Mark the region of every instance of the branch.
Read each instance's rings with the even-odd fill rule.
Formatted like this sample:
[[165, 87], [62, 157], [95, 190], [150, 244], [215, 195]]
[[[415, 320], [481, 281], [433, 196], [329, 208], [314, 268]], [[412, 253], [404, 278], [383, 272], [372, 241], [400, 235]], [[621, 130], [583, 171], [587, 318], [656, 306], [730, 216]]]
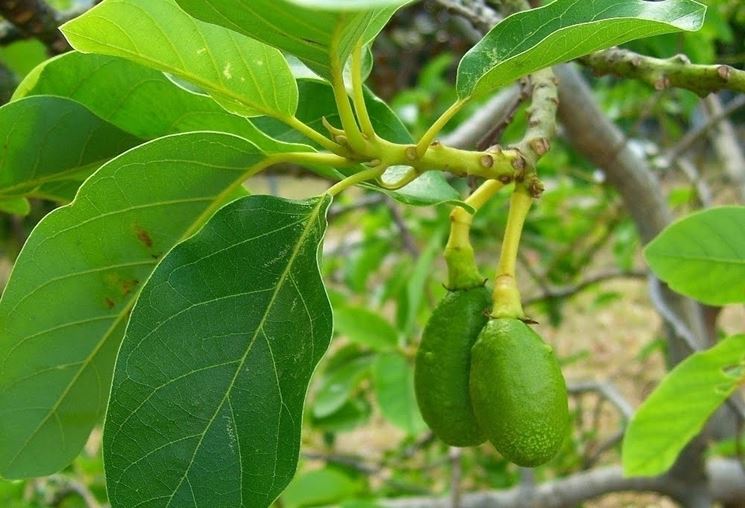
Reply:
[[[731, 184], [735, 189], [737, 195], [741, 201], [745, 202], [745, 159], [738, 135], [733, 126], [727, 119], [727, 115], [724, 115], [721, 121], [713, 123], [715, 127], [708, 131], [709, 138]], [[711, 95], [704, 100], [704, 107], [710, 117], [720, 117], [724, 111], [720, 99], [715, 95]], [[738, 100], [745, 101], [745, 94], [737, 98], [734, 102]]]
[[659, 91], [672, 87], [687, 89], [703, 97], [710, 93], [724, 89], [745, 92], [745, 71], [736, 69], [728, 65], [704, 65], [692, 64], [685, 55], [677, 55], [667, 59], [661, 59], [641, 55], [625, 49], [613, 48], [594, 53], [579, 60], [591, 68], [596, 75], [612, 74], [617, 76], [636, 79], [647, 83]]
[[[652, 477], [625, 478], [620, 466], [611, 466], [578, 473], [566, 478], [547, 482], [531, 490], [521, 486], [502, 491], [493, 491], [462, 495], [461, 508], [486, 508], [496, 506], [503, 508], [568, 508], [576, 506], [590, 499], [613, 492], [658, 492], [680, 501], [686, 499], [687, 486], [668, 474]], [[745, 478], [737, 461], [730, 459], [711, 459], [706, 466], [706, 471], [710, 481], [708, 491], [713, 499], [723, 503], [741, 501], [745, 496]], [[406, 498], [381, 501], [382, 506], [389, 508], [450, 508], [450, 500], [445, 498]]]
[[524, 299], [524, 306], [533, 305], [548, 300], [569, 298], [599, 283], [609, 280], [621, 278], [646, 278], [648, 273], [640, 271], [615, 271], [611, 272], [603, 273], [588, 278], [575, 285], [561, 288], [546, 288], [543, 294]]
[[59, 24], [59, 16], [54, 9], [47, 4], [45, 0], [0, 0], [0, 15], [17, 28], [19, 32], [27, 37], [34, 37], [44, 44], [50, 54], [61, 54], [71, 49], [68, 43], [58, 28]]
[[628, 421], [632, 416], [634, 411], [632, 407], [620, 393], [615, 386], [610, 382], [585, 381], [570, 383], [567, 387], [568, 393], [577, 395], [591, 392], [596, 393], [616, 407], [625, 421]]

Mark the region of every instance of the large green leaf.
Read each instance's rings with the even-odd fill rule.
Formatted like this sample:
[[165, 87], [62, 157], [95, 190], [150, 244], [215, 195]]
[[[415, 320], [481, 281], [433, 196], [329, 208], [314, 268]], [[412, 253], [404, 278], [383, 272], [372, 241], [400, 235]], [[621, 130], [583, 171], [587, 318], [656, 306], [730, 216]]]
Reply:
[[247, 118], [229, 113], [209, 97], [191, 93], [175, 85], [161, 72], [118, 57], [72, 51], [49, 60], [33, 70], [16, 89], [14, 99], [35, 95], [52, 95], [70, 98], [82, 104], [101, 118], [140, 138], [151, 139], [174, 133], [211, 130], [235, 134], [249, 139], [266, 152], [287, 151], [286, 146], [260, 134]]
[[284, 118], [293, 117], [297, 104], [297, 88], [288, 64], [278, 50], [224, 28], [198, 21], [183, 12], [173, 0], [107, 0], [81, 16], [67, 23], [61, 28], [73, 47], [81, 51], [124, 57], [138, 63], [181, 77], [206, 91], [228, 111], [247, 116], [270, 115]]
[[19, 196], [30, 192], [46, 182], [66, 179], [78, 174], [87, 175], [107, 160], [142, 141], [104, 121], [76, 102], [59, 97], [39, 96], [24, 99], [0, 107], [0, 137], [3, 141], [0, 145], [0, 196]]
[[711, 209], [695, 213], [669, 226], [645, 248], [644, 255], [654, 273], [676, 291], [711, 305], [720, 305], [745, 302], [745, 207], [729, 206]]
[[359, 40], [366, 44], [375, 37], [403, 2], [391, 2], [397, 5], [371, 10], [334, 12], [299, 6], [287, 0], [254, 0], [238, 2], [231, 0], [177, 0], [180, 6], [191, 15], [204, 21], [225, 27], [263, 42], [299, 57], [310, 68], [324, 78], [330, 78], [332, 65], [344, 64]]
[[624, 471], [629, 476], [653, 476], [666, 471], [674, 462], [679, 453], [689, 440], [700, 432], [709, 417], [733, 392], [738, 385], [743, 382], [745, 371], [745, 335], [736, 335], [723, 340], [709, 350], [693, 354], [668, 373], [660, 384], [639, 408], [631, 421], [624, 437], [622, 454]]
[[702, 26], [706, 7], [693, 0], [666, 0], [653, 2], [644, 0], [556, 0], [546, 6], [514, 14], [498, 24], [475, 46], [462, 59], [458, 69], [457, 90], [461, 99], [482, 95], [537, 70], [582, 56], [594, 51], [617, 45], [639, 38], [677, 31], [696, 31]]
[[0, 475], [11, 478], [45, 475], [61, 469], [75, 457], [106, 407], [115, 355], [122, 338], [126, 321], [141, 286], [153, 270], [159, 259], [214, 212], [239, 186], [249, 168], [262, 164], [266, 157], [251, 143], [235, 136], [216, 133], [190, 133], [161, 138], [138, 147], [109, 162], [86, 181], [72, 204], [55, 210], [37, 225], [19, 256], [0, 302]]
[[404, 357], [396, 353], [380, 354], [373, 366], [373, 374], [378, 401], [383, 415], [392, 423], [409, 434], [415, 435], [420, 433], [426, 429], [426, 425], [421, 417], [416, 400], [414, 388], [413, 368]]
[[104, 429], [104, 454], [108, 491], [113, 506], [130, 507], [145, 505], [206, 507], [225, 506], [267, 507], [287, 485], [294, 474], [298, 458], [304, 398], [312, 372], [329, 344], [332, 328], [331, 308], [319, 273], [319, 249], [326, 227], [326, 212], [331, 200], [329, 195], [304, 201], [290, 201], [269, 196], [251, 196], [234, 202], [221, 209], [197, 235], [175, 247], [154, 272], [135, 307], [116, 364], [111, 400]]

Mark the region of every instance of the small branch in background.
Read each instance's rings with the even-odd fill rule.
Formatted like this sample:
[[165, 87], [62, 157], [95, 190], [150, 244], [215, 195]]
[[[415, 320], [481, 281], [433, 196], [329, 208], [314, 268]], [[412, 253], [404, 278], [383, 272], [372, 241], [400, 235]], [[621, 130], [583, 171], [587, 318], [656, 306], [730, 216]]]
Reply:
[[745, 95], [739, 95], [727, 104], [719, 111], [710, 115], [704, 123], [692, 129], [683, 136], [661, 159], [661, 165], [667, 167], [671, 166], [677, 158], [683, 155], [696, 143], [708, 135], [708, 134], [718, 123], [727, 118], [741, 108], [745, 107]]
[[44, 0], [0, 0], [0, 15], [17, 28], [21, 33], [39, 40], [46, 46], [49, 53], [53, 55], [63, 53], [70, 50], [70, 46], [58, 28], [59, 27], [60, 17], [53, 8], [48, 5]]
[[688, 158], [679, 158], [675, 160], [677, 166], [682, 171], [695, 188], [697, 196], [701, 205], [708, 208], [713, 202], [713, 193], [694, 164]]
[[612, 404], [620, 413], [624, 421], [628, 421], [633, 414], [633, 409], [630, 403], [620, 394], [615, 385], [608, 381], [603, 382], [593, 381], [577, 382], [569, 383], [567, 387], [568, 394], [575, 395], [590, 393], [595, 393]]
[[594, 53], [579, 60], [591, 68], [596, 75], [611, 74], [622, 77], [636, 79], [647, 83], [657, 90], [662, 90], [672, 87], [687, 89], [703, 97], [710, 93], [724, 89], [745, 92], [745, 71], [736, 69], [727, 65], [704, 65], [692, 64], [685, 55], [679, 55], [666, 59], [655, 58], [641, 55], [625, 49], [613, 48]]
[[[56, 474], [40, 480], [46, 484], [45, 490], [51, 491], [51, 499], [48, 500], [48, 506], [53, 507], [57, 507], [62, 506], [66, 499], [73, 495], [79, 496], [84, 501], [86, 508], [101, 508], [101, 505], [87, 486], [84, 484], [64, 475]], [[51, 484], [57, 485], [57, 489], [48, 489]]]
[[356, 199], [353, 203], [347, 204], [333, 204], [330, 209], [328, 215], [328, 220], [336, 219], [346, 214], [365, 208], [372, 207], [385, 203], [387, 198], [383, 194], [377, 193], [370, 193]]
[[[708, 136], [730, 182], [735, 189], [737, 196], [741, 202], [745, 202], [745, 156], [738, 135], [725, 114], [720, 121], [714, 123], [714, 127], [708, 131]], [[713, 118], [721, 116], [724, 111], [722, 104], [718, 96], [710, 95], [704, 99], [704, 108], [708, 117]], [[745, 95], [740, 95], [737, 99], [744, 100]]]
[[484, 134], [476, 145], [476, 148], [483, 151], [498, 143], [505, 130], [513, 120], [521, 104], [530, 97], [530, 89], [528, 80], [524, 79], [520, 81], [520, 91], [519, 95], [515, 97], [509, 105], [507, 109], [498, 116], [492, 117], [500, 119]]
[[612, 449], [622, 441], [625, 432], [624, 430], [620, 430], [598, 445], [593, 449], [587, 449], [588, 453], [583, 458], [582, 470], [588, 470], [594, 466], [605, 453]]
[[449, 456], [451, 468], [450, 467], [451, 475], [451, 508], [461, 508], [461, 488], [462, 466], [462, 449], [455, 447], [449, 447]]
[[399, 231], [404, 248], [416, 259], [420, 256], [420, 251], [412, 234], [405, 222], [397, 203], [390, 198], [385, 201], [390, 212], [392, 220]]
[[571, 297], [599, 283], [614, 279], [641, 279], [647, 277], [647, 273], [643, 271], [612, 271], [595, 275], [584, 280], [575, 285], [561, 288], [552, 288], [542, 294], [524, 299], [523, 304], [527, 306], [532, 305], [553, 299], [563, 299]]

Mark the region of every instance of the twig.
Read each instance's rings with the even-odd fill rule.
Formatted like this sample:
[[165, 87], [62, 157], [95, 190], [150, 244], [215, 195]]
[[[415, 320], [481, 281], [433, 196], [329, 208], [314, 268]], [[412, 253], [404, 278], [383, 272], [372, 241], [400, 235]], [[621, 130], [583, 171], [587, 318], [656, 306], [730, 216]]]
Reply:
[[[708, 134], [715, 152], [722, 165], [731, 185], [735, 187], [736, 193], [740, 200], [745, 202], [745, 155], [738, 135], [732, 124], [726, 116], [717, 123], [715, 127], [709, 130]], [[704, 108], [708, 116], [718, 116], [724, 111], [719, 97], [712, 94], [704, 99]], [[745, 95], [738, 97], [744, 99]]]
[[624, 421], [628, 421], [633, 414], [633, 408], [625, 399], [611, 382], [585, 381], [583, 382], [576, 382], [570, 383], [567, 387], [567, 392], [574, 395], [592, 392], [597, 394], [617, 408]]
[[100, 504], [90, 490], [86, 485], [71, 478], [60, 474], [56, 474], [46, 478], [46, 482], [55, 482], [60, 485], [59, 490], [55, 491], [51, 500], [49, 500], [49, 506], [54, 507], [60, 506], [66, 498], [73, 494], [79, 496], [84, 502], [87, 508], [101, 508]]
[[588, 470], [595, 465], [604, 453], [612, 449], [623, 440], [625, 430], [619, 430], [606, 440], [604, 441], [592, 451], [592, 453], [583, 458], [583, 469]]
[[611, 271], [613, 272], [602, 273], [589, 277], [575, 285], [561, 288], [554, 288], [546, 291], [542, 294], [524, 299], [524, 305], [533, 305], [548, 300], [569, 298], [599, 283], [614, 279], [621, 279], [628, 278], [639, 279], [647, 277], [647, 273], [643, 271]]
[[520, 83], [520, 94], [514, 98], [511, 104], [498, 116], [492, 118], [500, 118], [482, 137], [476, 145], [477, 150], [485, 150], [497, 143], [505, 130], [513, 120], [521, 104], [530, 97], [529, 80], [523, 79]]
[[705, 122], [686, 133], [681, 139], [658, 160], [657, 165], [662, 169], [672, 166], [676, 160], [684, 154], [697, 142], [706, 136], [718, 123], [731, 115], [739, 109], [745, 106], [745, 95], [740, 95], [731, 101], [718, 113], [710, 116]]
[[745, 92], [745, 71], [739, 70], [727, 65], [704, 65], [692, 64], [685, 55], [677, 55], [667, 59], [662, 59], [641, 55], [625, 49], [613, 48], [585, 56], [580, 61], [591, 68], [598, 75], [612, 74], [645, 82], [660, 91], [672, 87], [687, 89], [703, 97], [712, 92], [724, 89]]
[[412, 234], [405, 222], [396, 202], [389, 198], [386, 202], [393, 221], [399, 231], [404, 248], [416, 259], [420, 256], [420, 251]]

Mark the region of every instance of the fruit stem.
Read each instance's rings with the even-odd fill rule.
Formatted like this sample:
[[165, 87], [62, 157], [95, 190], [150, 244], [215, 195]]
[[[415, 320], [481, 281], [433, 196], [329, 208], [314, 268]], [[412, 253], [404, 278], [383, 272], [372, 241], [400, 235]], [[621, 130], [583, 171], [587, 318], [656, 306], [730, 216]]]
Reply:
[[[470, 230], [473, 218], [473, 214], [468, 210], [458, 205], [450, 214], [451, 228], [444, 255], [448, 269], [448, 281], [447, 286], [449, 290], [467, 289], [484, 284], [484, 278], [480, 273], [476, 262], [473, 248], [470, 242]], [[465, 204], [471, 207], [475, 213], [505, 185], [501, 181], [495, 180], [487, 180], [465, 200]]]
[[523, 226], [529, 210], [533, 202], [533, 198], [527, 188], [521, 183], [517, 183], [511, 198], [510, 205], [502, 247], [496, 275], [493, 296], [494, 304], [491, 317], [502, 318], [521, 318], [525, 317], [522, 307], [520, 295], [516, 280], [516, 266], [518, 250]]

